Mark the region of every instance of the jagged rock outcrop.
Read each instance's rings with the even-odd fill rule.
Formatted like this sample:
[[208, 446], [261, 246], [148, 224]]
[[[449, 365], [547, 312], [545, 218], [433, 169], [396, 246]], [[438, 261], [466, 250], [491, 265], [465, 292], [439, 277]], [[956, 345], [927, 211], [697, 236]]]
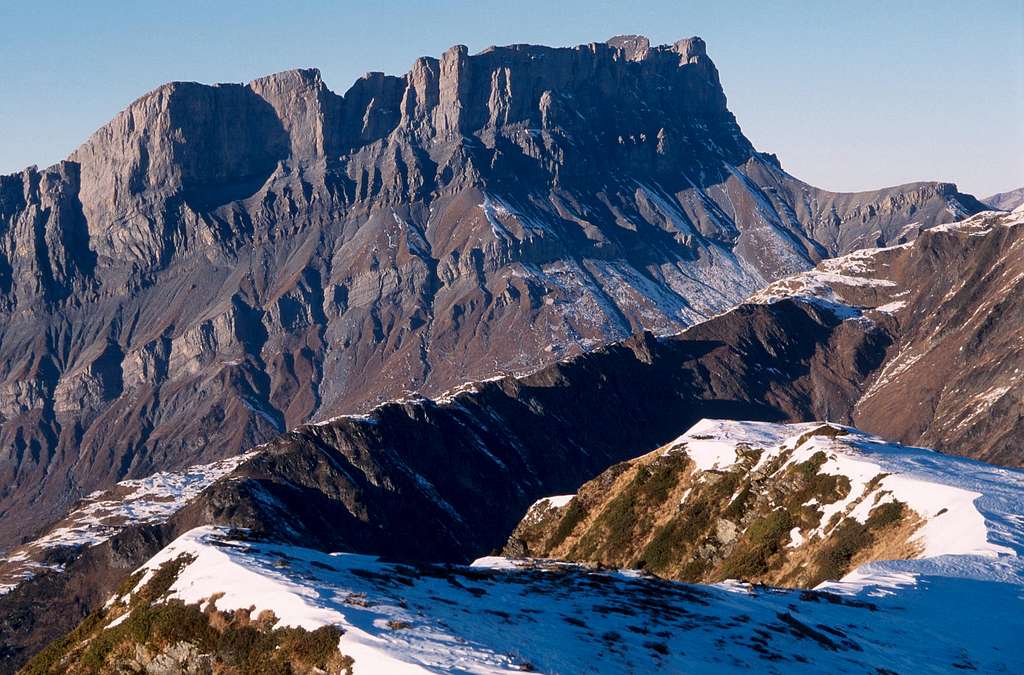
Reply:
[[[791, 425], [703, 420], [673, 442], [635, 459], [615, 465], [587, 483], [576, 494], [540, 500], [531, 507], [505, 544], [503, 555], [568, 560], [648, 571], [662, 577], [694, 582], [712, 583], [733, 579], [778, 586], [812, 588], [825, 581], [840, 579], [857, 567], [876, 560], [916, 558], [925, 550], [921, 529], [936, 515], [920, 503], [911, 477], [892, 478], [891, 456], [915, 451], [891, 445], [850, 428], [818, 423]], [[941, 492], [945, 486], [919, 479], [927, 491]], [[864, 475], [874, 460], [881, 463], [870, 477]], [[963, 514], [954, 514], [934, 527], [953, 522]], [[953, 492], [946, 496], [951, 506], [956, 500]]]
[[727, 308], [767, 282], [858, 246], [898, 241], [981, 205], [947, 185], [923, 184], [866, 194], [836, 195], [816, 190], [786, 175], [772, 157], [756, 153], [728, 110], [716, 69], [699, 37], [656, 48], [636, 36], [567, 49], [516, 45], [471, 54], [458, 45], [439, 58], [422, 58], [401, 78], [369, 72], [341, 96], [327, 89], [316, 70], [289, 71], [244, 84], [168, 83], [137, 100], [59, 165], [0, 178], [0, 550], [61, 514], [77, 498], [121, 479], [223, 458], [312, 419], [362, 410], [411, 390], [433, 395], [463, 381], [534, 368], [641, 330], [669, 333]]

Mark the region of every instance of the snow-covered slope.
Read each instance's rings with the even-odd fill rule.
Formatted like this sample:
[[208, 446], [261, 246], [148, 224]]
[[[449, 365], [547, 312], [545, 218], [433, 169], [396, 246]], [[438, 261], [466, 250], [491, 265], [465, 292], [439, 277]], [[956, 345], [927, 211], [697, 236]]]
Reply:
[[59, 549], [92, 546], [105, 541], [131, 525], [163, 523], [205, 489], [255, 455], [257, 450], [210, 464], [193, 466], [182, 472], [161, 472], [142, 479], [121, 481], [111, 490], [95, 492], [84, 499], [63, 519], [42, 536], [19, 546], [0, 557], [0, 595], [43, 569], [61, 569], [62, 563], [49, 560]]
[[506, 545], [507, 553], [648, 569], [664, 577], [688, 581], [718, 582], [733, 577], [778, 585], [831, 588], [834, 582], [871, 584], [892, 578], [908, 579], [917, 573], [1022, 582], [1024, 535], [1020, 513], [1024, 512], [1024, 472], [891, 443], [851, 428], [833, 424], [786, 424], [703, 420], [677, 439], [652, 453], [612, 468], [585, 484], [572, 499], [540, 500], [529, 511]]
[[[198, 606], [195, 617], [241, 610], [248, 616], [273, 615], [279, 627], [340, 627], [339, 653], [352, 658], [354, 673], [448, 672], [491, 673], [530, 670], [554, 673], [608, 672], [947, 672], [962, 669], [990, 672], [1022, 672], [1024, 656], [1019, 640], [1024, 624], [1024, 472], [892, 444], [848, 428], [810, 424], [791, 425], [704, 420], [659, 452], [666, 456], [687, 454], [700, 472], [713, 473], [753, 460], [752, 473], [777, 464], [797, 466], [816, 456], [819, 473], [844, 477], [851, 488], [835, 502], [818, 505], [824, 512], [820, 529], [796, 533], [794, 541], [832, 537], [830, 512], [864, 520], [874, 506], [900, 500], [918, 515], [913, 560], [874, 561], [813, 591], [776, 589], [726, 580], [713, 586], [670, 582], [638, 571], [615, 571], [544, 559], [482, 558], [471, 566], [393, 563], [368, 556], [323, 552], [253, 539], [244, 532], [205, 526], [185, 533], [144, 565], [89, 623], [93, 632], [44, 656], [74, 673], [85, 644], [138, 643], [138, 611], [175, 602]], [[133, 653], [168, 659], [164, 644], [150, 636]], [[579, 497], [563, 496], [546, 500], [545, 508], [564, 509]], [[156, 596], [147, 588], [162, 576], [165, 582]], [[115, 664], [119, 650], [110, 648], [107, 664]]]
[[[184, 563], [167, 597], [207, 605], [211, 600], [219, 610], [252, 608], [252, 617], [271, 609], [280, 624], [312, 629], [331, 624], [344, 630], [338, 649], [354, 659], [354, 674], [422, 672], [498, 673], [531, 670], [548, 673], [707, 672], [882, 672], [947, 672], [954, 669], [1019, 672], [1024, 663], [1018, 640], [1024, 624], [1022, 585], [1003, 580], [965, 578], [943, 571], [896, 578], [891, 574], [866, 573], [857, 583], [838, 586], [834, 594], [728, 584], [704, 586], [667, 582], [631, 572], [600, 571], [569, 565], [485, 558], [472, 566], [407, 566], [356, 555], [330, 555], [300, 548], [240, 540], [218, 528], [198, 528], [181, 537], [148, 564], [139, 588], [164, 564], [184, 556]], [[131, 598], [128, 593], [108, 604], [110, 631], [126, 619], [116, 608]]]
[[[704, 467], [724, 469], [736, 463], [738, 447], [765, 449], [751, 471], [756, 471], [781, 458], [783, 468], [805, 462], [821, 452], [826, 459], [817, 472], [845, 478], [851, 485], [845, 496], [831, 503], [816, 505], [822, 510], [821, 525], [812, 531], [798, 532], [799, 539], [828, 538], [840, 520], [832, 518], [838, 513], [864, 522], [872, 509], [884, 503], [902, 502], [921, 518], [910, 539], [917, 549], [913, 560], [875, 562], [844, 577], [844, 589], [854, 582], [867, 586], [895, 578], [890, 571], [903, 575], [931, 574], [1024, 583], [1024, 516], [1024, 471], [988, 465], [974, 460], [942, 455], [931, 450], [894, 444], [851, 428], [830, 424], [829, 428], [842, 430], [843, 435], [814, 433], [823, 426], [817, 423], [791, 425], [704, 419], [665, 449], [666, 454], [682, 450]], [[835, 583], [825, 582], [820, 588], [839, 588]]]

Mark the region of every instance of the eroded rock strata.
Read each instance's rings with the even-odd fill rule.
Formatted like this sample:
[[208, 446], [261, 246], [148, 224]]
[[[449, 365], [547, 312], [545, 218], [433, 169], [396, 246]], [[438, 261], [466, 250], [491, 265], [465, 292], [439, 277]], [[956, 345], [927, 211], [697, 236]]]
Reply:
[[948, 184], [925, 183], [845, 196], [820, 191], [786, 174], [774, 157], [756, 152], [728, 110], [716, 69], [699, 37], [659, 47], [637, 37], [570, 48], [512, 45], [472, 54], [458, 45], [439, 58], [419, 58], [403, 77], [368, 73], [341, 96], [327, 89], [316, 70], [293, 70], [243, 84], [170, 83], [144, 95], [91, 137], [63, 163], [0, 178], [0, 549], [9, 548], [85, 495], [119, 480], [226, 458], [304, 422], [362, 410], [410, 391], [434, 395], [460, 382], [537, 367], [640, 331], [670, 333], [724, 309], [770, 281], [856, 247], [910, 240], [919, 230], [983, 208]]

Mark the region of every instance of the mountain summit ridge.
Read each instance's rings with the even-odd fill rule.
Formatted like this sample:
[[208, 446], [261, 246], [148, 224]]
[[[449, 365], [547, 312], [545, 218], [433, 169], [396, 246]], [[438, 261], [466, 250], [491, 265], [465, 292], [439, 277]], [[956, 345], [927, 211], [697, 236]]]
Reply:
[[0, 539], [6, 549], [86, 494], [124, 480], [224, 459], [308, 421], [361, 411], [412, 391], [432, 396], [464, 381], [530, 370], [644, 330], [669, 334], [724, 310], [778, 277], [807, 269], [823, 258], [866, 245], [913, 239], [919, 230], [983, 208], [971, 198], [936, 183], [848, 196], [822, 192], [788, 175], [770, 156], [757, 153], [728, 110], [716, 68], [699, 38], [655, 48], [638, 39], [565, 48], [513, 45], [471, 54], [462, 45], [416, 61], [407, 75], [366, 74], [341, 96], [329, 90], [315, 69], [287, 71], [241, 84], [168, 83], [134, 102], [59, 164], [0, 178]]

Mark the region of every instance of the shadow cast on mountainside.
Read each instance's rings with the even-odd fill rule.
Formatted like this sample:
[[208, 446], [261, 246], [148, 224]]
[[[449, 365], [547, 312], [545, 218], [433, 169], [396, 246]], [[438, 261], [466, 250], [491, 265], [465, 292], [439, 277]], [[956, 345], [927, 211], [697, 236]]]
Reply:
[[229, 84], [212, 87], [188, 83], [177, 85], [169, 95], [167, 114], [180, 126], [179, 135], [182, 140], [172, 144], [172, 156], [181, 166], [181, 197], [194, 211], [203, 212], [252, 197], [274, 173], [280, 163], [286, 161], [291, 153], [290, 137], [273, 105], [248, 86]]

